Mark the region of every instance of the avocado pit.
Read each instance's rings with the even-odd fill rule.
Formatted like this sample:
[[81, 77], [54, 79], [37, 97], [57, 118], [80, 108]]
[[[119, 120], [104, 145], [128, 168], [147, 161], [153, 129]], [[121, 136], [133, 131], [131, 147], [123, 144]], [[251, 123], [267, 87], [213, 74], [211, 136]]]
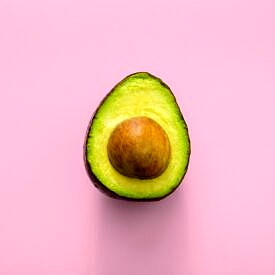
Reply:
[[125, 120], [118, 124], [111, 134], [108, 142], [107, 149], [109, 159], [113, 167], [120, 173], [129, 177], [143, 179], [149, 179], [158, 177], [164, 172], [168, 165], [170, 158], [170, 143], [167, 135], [162, 127], [155, 121], [147, 117], [141, 116], [143, 117], [136, 117]]

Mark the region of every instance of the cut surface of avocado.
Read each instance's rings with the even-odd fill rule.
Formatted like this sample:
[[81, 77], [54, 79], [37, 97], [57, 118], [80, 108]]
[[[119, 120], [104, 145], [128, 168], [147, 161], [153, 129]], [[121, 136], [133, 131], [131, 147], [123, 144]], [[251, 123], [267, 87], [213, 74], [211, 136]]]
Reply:
[[[109, 191], [118, 198], [138, 200], [149, 200], [160, 199], [171, 193], [181, 182], [186, 172], [188, 165], [190, 153], [190, 142], [187, 127], [175, 98], [167, 85], [163, 83], [160, 79], [148, 73], [142, 72], [130, 75], [117, 84], [105, 98], [99, 106], [93, 117], [89, 126], [85, 144], [84, 152], [86, 164], [89, 174], [93, 175], [92, 179], [97, 181], [97, 185], [102, 185], [103, 189]], [[143, 163], [142, 159], [148, 154], [154, 163], [158, 162], [164, 167], [160, 167], [154, 175], [138, 173], [123, 173], [123, 166], [120, 170], [115, 164], [115, 159], [121, 160], [119, 154], [123, 154], [124, 149], [111, 154], [109, 148], [115, 151], [126, 138], [122, 128], [125, 124], [129, 128], [136, 120], [140, 123], [147, 123], [146, 125], [140, 124], [143, 128], [147, 136], [140, 141], [141, 146], [143, 148], [141, 162], [138, 166], [142, 167]], [[123, 158], [123, 163], [124, 167], [128, 168], [126, 161], [140, 157], [138, 152], [132, 156]], [[135, 146], [135, 139], [131, 136], [130, 142], [132, 145], [129, 150], [136, 152], [132, 147]], [[154, 147], [154, 144], [163, 148], [163, 154]], [[144, 148], [153, 148], [147, 150], [152, 150], [156, 154], [147, 153]], [[159, 139], [166, 143], [161, 147], [157, 138], [162, 135]], [[122, 134], [123, 138], [116, 137], [115, 135]], [[117, 142], [110, 145], [112, 139]], [[147, 120], [153, 124], [148, 126]], [[149, 164], [144, 164], [145, 169]], [[121, 133], [116, 129], [120, 129]]]

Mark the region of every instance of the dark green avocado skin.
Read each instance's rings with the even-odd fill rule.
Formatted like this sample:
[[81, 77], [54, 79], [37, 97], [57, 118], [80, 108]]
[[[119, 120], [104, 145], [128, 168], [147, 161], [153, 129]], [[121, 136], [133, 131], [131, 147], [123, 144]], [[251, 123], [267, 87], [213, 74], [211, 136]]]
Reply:
[[[132, 76], [141, 72], [137, 72], [138, 73], [134, 73], [127, 76], [117, 84], [114, 87], [103, 99], [95, 111], [89, 123], [89, 125], [86, 132], [83, 153], [84, 162], [86, 170], [87, 173], [94, 186], [99, 190], [105, 195], [114, 199], [129, 201], [143, 202], [154, 201], [159, 201], [165, 198], [174, 192], [181, 184], [182, 183], [178, 184], [177, 186], [164, 196], [151, 199], [137, 199], [121, 196], [109, 189], [104, 185], [103, 185], [93, 172], [87, 159], [87, 143], [89, 136], [90, 129], [93, 123], [93, 121], [97, 113], [101, 106], [111, 93], [115, 90], [117, 86], [121, 84], [131, 76]], [[160, 81], [161, 85], [165, 86], [171, 93], [174, 97], [176, 102], [176, 99], [169, 87], [162, 80], [147, 72], [142, 72], [147, 74], [154, 78], [158, 79]], [[191, 151], [191, 147], [190, 138], [189, 140], [190, 148], [189, 153], [188, 164], [187, 162], [186, 168], [181, 179], [181, 183], [185, 175], [188, 169]], [[181, 119], [185, 122], [183, 117], [181, 113]], [[186, 126], [186, 131], [188, 132], [187, 124], [185, 123]], [[189, 133], [188, 136], [189, 138]]]

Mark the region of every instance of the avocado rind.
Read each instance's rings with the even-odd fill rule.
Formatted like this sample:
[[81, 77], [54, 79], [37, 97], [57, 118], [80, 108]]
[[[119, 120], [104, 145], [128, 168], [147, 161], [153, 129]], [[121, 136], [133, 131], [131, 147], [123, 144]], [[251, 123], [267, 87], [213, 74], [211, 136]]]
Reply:
[[[166, 197], [172, 193], [180, 186], [183, 179], [187, 171], [191, 152], [191, 148], [189, 135], [187, 125], [183, 117], [179, 107], [177, 103], [176, 99], [168, 85], [164, 83], [161, 79], [149, 73], [145, 72], [139, 72], [127, 76], [116, 85], [114, 87], [103, 99], [97, 108], [92, 117], [89, 123], [85, 138], [84, 147], [84, 159], [85, 167], [89, 177], [95, 186], [97, 188], [101, 191], [106, 195], [113, 198], [118, 199], [134, 201], [157, 201], [162, 199]], [[157, 81], [170, 92], [174, 100], [174, 103], [177, 107], [178, 115], [182, 121], [186, 135], [188, 140], [187, 157], [186, 164], [180, 180], [179, 180], [177, 185], [172, 188], [166, 193], [162, 195], [151, 198], [138, 198], [130, 197], [118, 194], [109, 188], [101, 182], [94, 172], [88, 160], [87, 154], [88, 154], [87, 150], [87, 146], [92, 125], [97, 117], [98, 112], [102, 106], [112, 93], [116, 91], [117, 88], [125, 83], [129, 78], [142, 78], [146, 79], [150, 78]]]

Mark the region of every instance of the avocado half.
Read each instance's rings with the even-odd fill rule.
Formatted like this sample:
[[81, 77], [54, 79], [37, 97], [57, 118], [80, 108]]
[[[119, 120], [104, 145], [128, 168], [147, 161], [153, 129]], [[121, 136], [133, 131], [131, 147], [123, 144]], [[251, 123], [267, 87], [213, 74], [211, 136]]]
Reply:
[[[169, 195], [179, 186], [187, 171], [191, 149], [188, 129], [175, 98], [169, 87], [160, 79], [146, 72], [138, 72], [128, 76], [118, 83], [106, 96], [102, 101], [95, 112], [89, 124], [84, 145], [84, 161], [87, 172], [94, 185], [105, 194], [113, 198], [126, 200], [147, 201], [159, 200]], [[151, 168], [155, 168], [159, 165], [162, 167], [155, 174]], [[163, 143], [167, 138], [169, 143], [169, 151], [162, 148], [167, 148], [167, 141], [164, 147]], [[139, 147], [135, 143], [135, 137], [139, 142]], [[164, 164], [163, 158], [170, 158]]]

